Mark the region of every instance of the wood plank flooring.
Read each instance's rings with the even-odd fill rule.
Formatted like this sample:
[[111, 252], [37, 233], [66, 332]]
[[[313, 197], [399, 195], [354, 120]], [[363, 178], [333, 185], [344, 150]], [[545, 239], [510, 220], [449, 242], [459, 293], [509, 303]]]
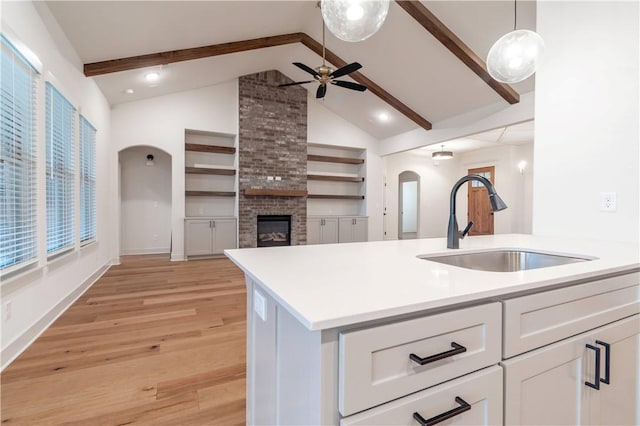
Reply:
[[123, 257], [121, 265], [113, 267], [0, 375], [1, 418], [3, 425], [43, 425], [54, 424], [77, 425], [115, 425], [142, 424], [165, 425], [232, 425], [245, 423], [245, 403], [246, 293], [243, 274], [228, 259], [170, 262], [165, 255]]

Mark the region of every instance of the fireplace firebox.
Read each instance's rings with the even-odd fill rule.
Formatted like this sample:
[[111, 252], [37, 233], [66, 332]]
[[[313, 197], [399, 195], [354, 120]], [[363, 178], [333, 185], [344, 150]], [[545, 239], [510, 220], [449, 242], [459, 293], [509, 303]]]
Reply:
[[291, 215], [257, 215], [257, 247], [287, 246], [291, 245]]

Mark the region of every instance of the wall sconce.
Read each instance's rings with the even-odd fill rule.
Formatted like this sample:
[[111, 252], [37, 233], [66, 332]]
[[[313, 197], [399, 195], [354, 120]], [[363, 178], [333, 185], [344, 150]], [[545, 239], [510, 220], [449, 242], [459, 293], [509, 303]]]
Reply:
[[153, 166], [155, 165], [154, 160], [154, 156], [152, 154], [148, 154], [146, 157], [146, 166]]
[[524, 174], [525, 171], [527, 166], [527, 162], [523, 160], [519, 162], [517, 166], [518, 166], [518, 171], [519, 169], [520, 174]]

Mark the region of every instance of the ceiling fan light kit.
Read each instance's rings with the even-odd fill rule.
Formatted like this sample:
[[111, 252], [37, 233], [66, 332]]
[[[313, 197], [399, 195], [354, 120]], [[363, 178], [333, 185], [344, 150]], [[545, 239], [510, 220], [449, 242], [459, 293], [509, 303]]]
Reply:
[[544, 42], [540, 35], [533, 31], [527, 30], [516, 30], [517, 20], [517, 5], [516, 0], [514, 0], [514, 30], [504, 35], [495, 42], [488, 53], [487, 60], [487, 70], [493, 79], [500, 82], [510, 84], [520, 82], [531, 76], [536, 70], [541, 55], [544, 50]]
[[321, 8], [323, 19], [327, 27], [332, 34], [343, 41], [352, 42], [364, 41], [378, 31], [385, 21], [389, 8], [389, 0], [321, 0]]

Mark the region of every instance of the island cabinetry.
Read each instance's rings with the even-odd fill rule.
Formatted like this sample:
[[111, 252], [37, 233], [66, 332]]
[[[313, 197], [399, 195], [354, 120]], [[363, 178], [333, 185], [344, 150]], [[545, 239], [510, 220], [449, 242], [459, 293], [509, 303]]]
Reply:
[[501, 307], [498, 302], [366, 329], [341, 333], [339, 342], [339, 407], [341, 415], [346, 416], [486, 367], [492, 365], [497, 365], [500, 360], [501, 334]]
[[235, 218], [223, 218], [212, 217], [208, 218], [191, 218], [185, 219], [185, 240], [186, 238], [185, 252], [186, 256], [203, 256], [222, 255], [225, 249], [231, 249], [237, 247], [236, 231], [237, 227]]
[[509, 358], [502, 362], [505, 372], [505, 424], [640, 424], [639, 338], [640, 332], [640, 274], [633, 273], [504, 301], [504, 358]]
[[338, 243], [358, 242], [363, 242], [368, 241], [368, 217], [355, 217], [340, 217], [339, 222]]
[[337, 217], [328, 217], [326, 218], [314, 217], [307, 219], [307, 244], [329, 244], [338, 242], [338, 231], [339, 221]]
[[340, 424], [344, 426], [369, 425], [409, 425], [434, 424], [440, 420], [447, 425], [496, 425], [502, 423], [502, 369], [496, 365], [482, 370], [388, 403], [383, 405], [343, 419]]

